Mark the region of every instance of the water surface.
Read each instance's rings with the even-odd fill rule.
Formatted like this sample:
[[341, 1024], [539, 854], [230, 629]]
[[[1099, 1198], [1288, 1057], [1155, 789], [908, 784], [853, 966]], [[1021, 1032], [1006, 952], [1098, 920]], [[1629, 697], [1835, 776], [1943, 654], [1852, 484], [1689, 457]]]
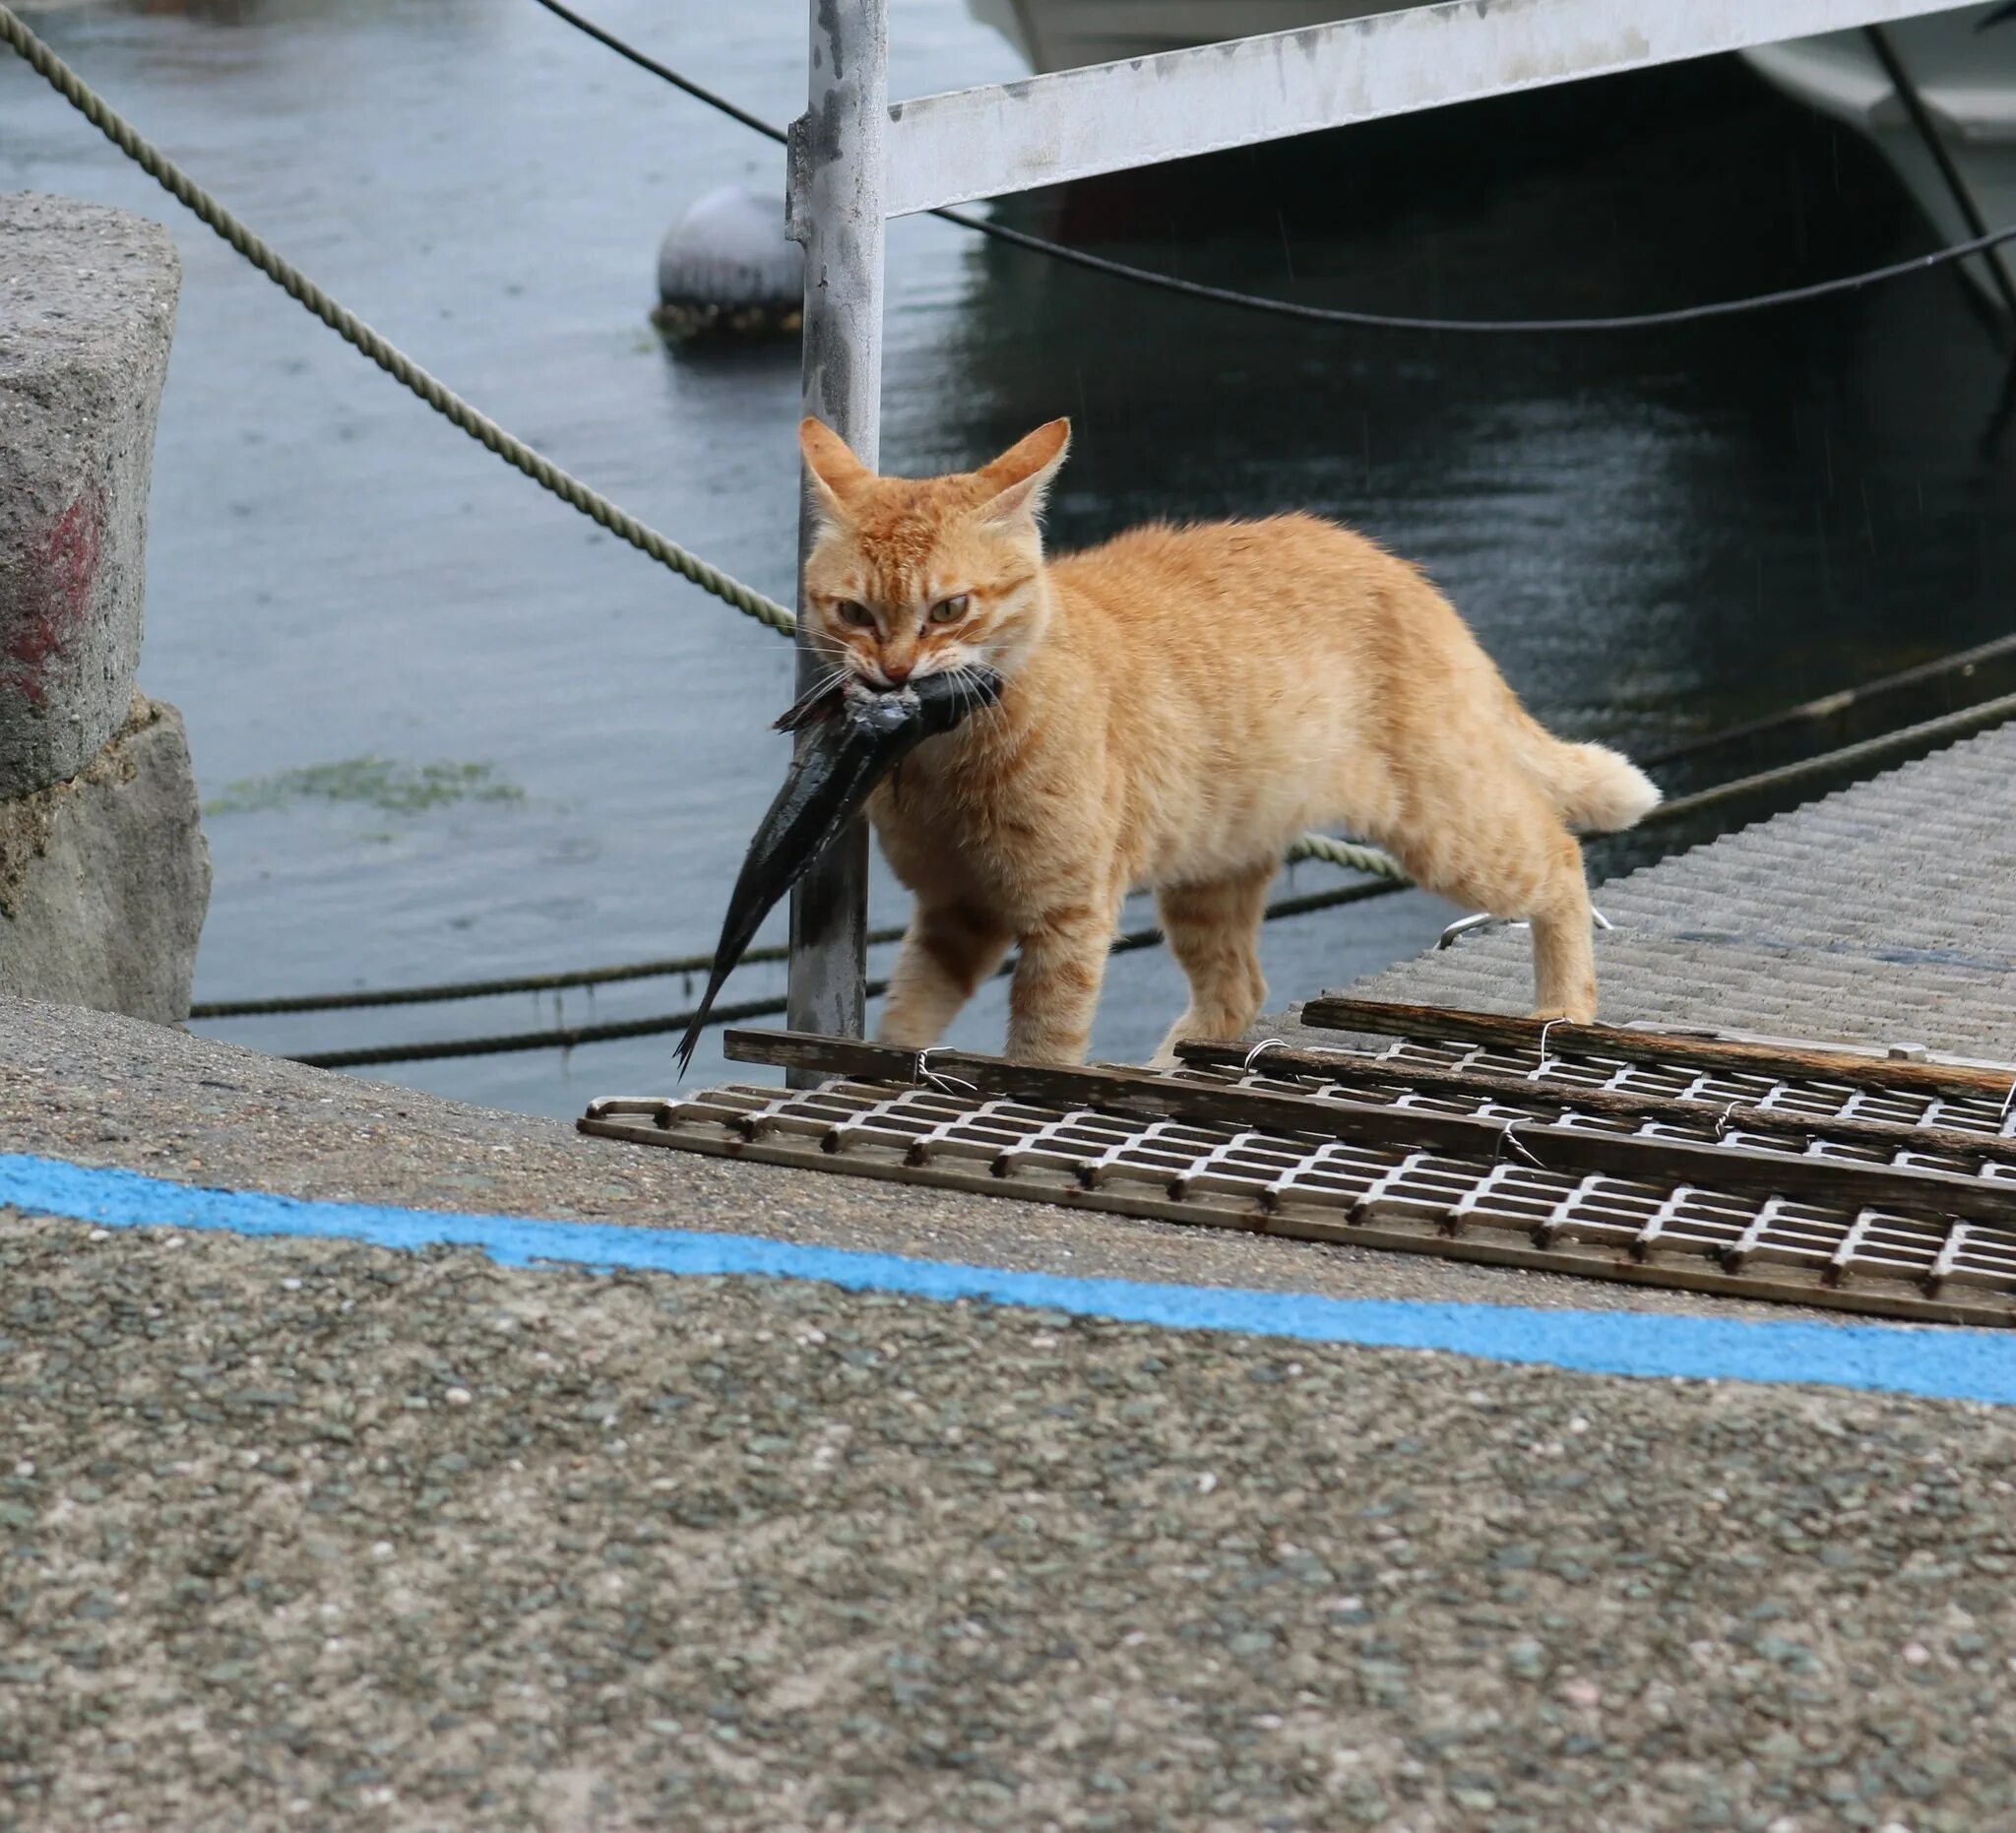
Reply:
[[[0, 182], [139, 208], [171, 225], [187, 272], [156, 464], [144, 683], [187, 714], [218, 873], [197, 996], [215, 998], [530, 972], [704, 949], [784, 755], [766, 723], [789, 699], [789, 648], [601, 534], [421, 409], [201, 228], [17, 63], [0, 64]], [[2016, 596], [2016, 459], [1984, 446], [2002, 359], [1956, 281], [1940, 277], [1710, 330], [1607, 339], [1468, 340], [1305, 328], [1145, 294], [916, 221], [891, 234], [884, 461], [918, 473], [973, 463], [1061, 411], [1079, 430], [1052, 531], [1073, 544], [1141, 519], [1310, 507], [1349, 519], [1431, 570], [1540, 714], [1567, 732], [1650, 745], [2000, 631]], [[722, 182], [779, 183], [780, 155], [515, 0], [247, 1], [212, 7], [82, 5], [27, 15], [112, 102], [337, 295], [484, 410], [629, 508], [777, 598], [790, 596], [797, 377], [789, 350], [668, 354], [645, 324], [657, 239], [689, 201]], [[1148, 264], [1308, 299], [1455, 314], [1630, 310], [1785, 284], [1916, 251], [1926, 233], [1872, 155], [1726, 65], [1230, 157], [1018, 205], [1018, 216]], [[752, 106], [785, 120], [802, 96], [803, 5], [789, 0], [708, 7], [598, 0], [598, 18]], [[664, 980], [588, 993], [214, 1027], [262, 1048], [306, 1049], [669, 1011], [693, 989]], [[383, 1070], [418, 1088], [565, 1114], [591, 1094], [667, 1085], [668, 1040]], [[1270, 928], [1269, 975], [1285, 995], [1350, 980], [1424, 943], [1447, 913], [1415, 895]], [[953, 0], [896, 0], [894, 92], [914, 94], [1018, 74], [1014, 53]], [[1159, 953], [1115, 964], [1096, 1043], [1103, 1054], [1143, 1053], [1181, 1003], [1176, 972]], [[999, 1039], [998, 988], [957, 1033], [983, 1046]], [[734, 997], [780, 983], [767, 969], [738, 979]]]

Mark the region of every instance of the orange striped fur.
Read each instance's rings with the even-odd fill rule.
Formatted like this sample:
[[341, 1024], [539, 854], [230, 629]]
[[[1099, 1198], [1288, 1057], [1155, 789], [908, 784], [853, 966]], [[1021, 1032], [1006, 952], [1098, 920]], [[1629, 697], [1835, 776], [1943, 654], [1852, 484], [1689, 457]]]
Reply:
[[1013, 945], [1020, 945], [1006, 1051], [1032, 1061], [1082, 1061], [1123, 895], [1150, 886], [1191, 994], [1159, 1058], [1180, 1037], [1234, 1040], [1254, 1021], [1266, 995], [1255, 944], [1264, 899], [1285, 848], [1308, 827], [1340, 826], [1389, 849], [1420, 883], [1463, 904], [1533, 922], [1538, 1014], [1589, 1021], [1598, 1006], [1589, 905], [1577, 833], [1628, 827], [1658, 802], [1659, 790], [1616, 752], [1556, 741], [1529, 717], [1459, 616], [1418, 570], [1351, 531], [1309, 515], [1132, 531], [1087, 552], [1046, 560], [1038, 522], [1044, 492], [1067, 454], [1069, 422], [1045, 424], [977, 472], [922, 481], [876, 476], [820, 421], [804, 421], [800, 441], [824, 526], [805, 570], [809, 626], [834, 663], [879, 684], [982, 663], [1007, 678], [1000, 704], [920, 748], [873, 797], [870, 814], [889, 862], [916, 900], [879, 1035], [905, 1047], [928, 1046]]

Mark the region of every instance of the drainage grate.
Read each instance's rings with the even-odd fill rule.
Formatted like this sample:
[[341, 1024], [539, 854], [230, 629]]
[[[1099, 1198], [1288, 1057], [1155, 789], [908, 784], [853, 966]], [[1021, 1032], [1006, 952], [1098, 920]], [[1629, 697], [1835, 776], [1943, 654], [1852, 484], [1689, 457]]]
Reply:
[[729, 1086], [683, 1100], [603, 1100], [590, 1106], [584, 1131], [687, 1150], [1237, 1230], [1931, 1321], [2016, 1324], [2016, 1117], [1991, 1090], [2016, 1082], [2016, 1070], [1909, 1064], [1910, 1087], [1887, 1086], [1882, 1058], [1805, 1056], [1798, 1076], [1657, 1058], [1653, 1034], [1634, 1033], [1630, 1061], [1603, 1057], [1580, 1033], [1573, 1047], [1414, 1037], [1367, 1050], [1268, 1048], [1254, 1061], [1226, 1046], [1185, 1045], [1186, 1069], [1169, 1074], [1111, 1068], [1058, 1072], [947, 1050], [915, 1055], [839, 1040], [736, 1032], [731, 1055], [875, 1076], [800, 1091]]

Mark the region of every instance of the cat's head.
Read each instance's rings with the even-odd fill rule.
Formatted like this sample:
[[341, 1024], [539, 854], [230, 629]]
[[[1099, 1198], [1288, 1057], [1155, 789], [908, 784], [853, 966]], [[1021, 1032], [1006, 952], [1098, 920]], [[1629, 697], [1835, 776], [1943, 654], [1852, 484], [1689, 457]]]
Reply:
[[1069, 446], [1069, 421], [1051, 420], [976, 472], [919, 480], [876, 476], [824, 423], [810, 417], [800, 424], [800, 443], [822, 526], [805, 567], [806, 609], [818, 642], [841, 664], [877, 688], [977, 663], [1010, 676], [1040, 640], [1050, 611], [1041, 576], [1041, 539], [1038, 519], [1045, 492]]

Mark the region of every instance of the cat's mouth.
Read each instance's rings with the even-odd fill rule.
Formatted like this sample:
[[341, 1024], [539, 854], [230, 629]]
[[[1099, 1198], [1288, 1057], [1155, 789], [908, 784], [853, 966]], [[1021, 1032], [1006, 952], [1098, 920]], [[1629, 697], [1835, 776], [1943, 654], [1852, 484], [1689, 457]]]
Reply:
[[986, 665], [977, 662], [929, 662], [912, 669], [900, 677], [874, 665], [856, 661], [850, 666], [855, 677], [877, 691], [885, 691], [904, 686], [911, 686], [929, 678], [978, 669]]
[[971, 660], [933, 662], [909, 673], [902, 681], [895, 680], [884, 671], [871, 666], [856, 666], [851, 670], [853, 681], [874, 694], [887, 694], [906, 689], [917, 689], [929, 681], [933, 692], [948, 693], [969, 704], [973, 711], [982, 711], [997, 700], [1003, 687], [1002, 674], [991, 662], [976, 658]]

